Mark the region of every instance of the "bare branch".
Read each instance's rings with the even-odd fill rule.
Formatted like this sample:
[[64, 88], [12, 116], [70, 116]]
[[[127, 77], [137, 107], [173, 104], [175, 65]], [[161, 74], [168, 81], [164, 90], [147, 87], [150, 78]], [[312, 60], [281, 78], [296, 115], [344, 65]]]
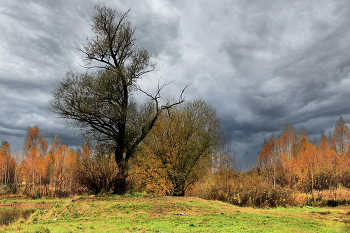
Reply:
[[179, 101], [183, 100], [183, 97], [182, 97], [186, 89], [191, 85], [192, 85], [193, 82], [191, 82], [187, 84], [183, 89], [180, 95], [179, 100]]

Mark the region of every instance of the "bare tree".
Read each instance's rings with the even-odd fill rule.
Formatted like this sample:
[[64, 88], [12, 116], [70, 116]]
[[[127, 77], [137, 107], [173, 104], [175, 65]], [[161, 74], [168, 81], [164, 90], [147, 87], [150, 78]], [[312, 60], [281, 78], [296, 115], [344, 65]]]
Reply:
[[[128, 163], [138, 146], [151, 130], [161, 112], [183, 102], [182, 95], [186, 87], [182, 91], [178, 101], [168, 102], [162, 106], [160, 102], [160, 93], [163, 87], [158, 84], [157, 89], [154, 94], [147, 93], [137, 85], [137, 81], [145, 74], [155, 70], [155, 65], [152, 61], [150, 53], [145, 49], [137, 47], [134, 35], [135, 30], [127, 19], [128, 14], [130, 10], [123, 14], [118, 14], [116, 10], [103, 6], [95, 5], [96, 13], [93, 18], [92, 30], [93, 34], [89, 37], [84, 45], [76, 48], [85, 55], [85, 64], [87, 69], [97, 68], [96, 71], [79, 74], [72, 72], [68, 72], [67, 76], [54, 91], [52, 100], [49, 107], [52, 112], [59, 114], [61, 118], [73, 120], [67, 122], [82, 134], [103, 143], [112, 149], [119, 171], [119, 178], [117, 182], [115, 192], [122, 193], [126, 191], [127, 185], [126, 180], [128, 176]], [[133, 99], [131, 94], [136, 91], [140, 91], [148, 97], [149, 101], [140, 106]]]

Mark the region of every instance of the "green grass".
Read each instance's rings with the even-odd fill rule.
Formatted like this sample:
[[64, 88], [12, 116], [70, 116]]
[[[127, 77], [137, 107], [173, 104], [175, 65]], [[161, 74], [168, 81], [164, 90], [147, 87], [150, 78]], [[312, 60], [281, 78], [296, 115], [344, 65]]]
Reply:
[[[104, 196], [79, 197], [72, 199], [62, 199], [52, 203], [51, 208], [38, 210], [26, 221], [22, 219], [12, 225], [1, 228], [0, 232], [345, 232], [350, 231], [350, 214], [348, 208], [329, 208], [299, 207], [268, 209], [243, 208], [217, 201], [208, 201], [197, 198], [182, 197], [156, 197], [132, 196], [125, 197], [115, 196]], [[184, 212], [185, 216], [177, 215]]]

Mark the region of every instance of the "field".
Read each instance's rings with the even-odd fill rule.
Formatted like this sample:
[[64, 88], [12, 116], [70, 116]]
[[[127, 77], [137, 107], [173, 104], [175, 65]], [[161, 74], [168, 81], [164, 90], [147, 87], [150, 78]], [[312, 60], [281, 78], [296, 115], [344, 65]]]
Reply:
[[239, 207], [217, 201], [209, 201], [197, 198], [184, 197], [129, 196], [81, 196], [70, 199], [50, 200], [6, 200], [1, 203], [8, 205], [15, 203], [52, 203], [50, 208], [36, 211], [28, 220], [21, 219], [11, 225], [1, 228], [0, 232], [350, 232], [350, 209], [346, 207], [329, 208], [307, 207], [292, 207], [286, 208], [280, 207], [272, 209], [257, 209], [245, 207]]

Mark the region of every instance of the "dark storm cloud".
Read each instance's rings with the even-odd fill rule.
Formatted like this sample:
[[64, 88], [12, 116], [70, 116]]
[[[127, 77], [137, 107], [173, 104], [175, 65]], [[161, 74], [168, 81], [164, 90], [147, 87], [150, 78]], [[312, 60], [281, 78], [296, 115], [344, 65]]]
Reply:
[[165, 19], [165, 20], [160, 17], [155, 17], [150, 13], [143, 16], [144, 17], [138, 20], [140, 21], [137, 25], [138, 33], [145, 36], [139, 38], [139, 42], [141, 42], [141, 45], [147, 48], [153, 55], [157, 56], [163, 51], [167, 44], [178, 37], [179, 23], [178, 19]]
[[[50, 142], [56, 133], [72, 141], [72, 135], [68, 133], [62, 122], [48, 112], [47, 107], [48, 101], [51, 97], [51, 93], [57, 82], [63, 78], [68, 69], [77, 68], [76, 52], [73, 48], [74, 40], [78, 41], [86, 36], [85, 32], [88, 25], [84, 25], [90, 16], [86, 13], [93, 9], [84, 9], [81, 1], [70, 2], [66, 1], [19, 1], [4, 1], [0, 7], [1, 32], [0, 37], [2, 42], [0, 46], [0, 102], [1, 106], [0, 139], [9, 141], [12, 146], [20, 150], [23, 145], [27, 127], [39, 126], [40, 130]], [[89, 5], [89, 1], [84, 1], [85, 6]]]
[[228, 56], [231, 67], [235, 69], [230, 79], [242, 80], [242, 83], [235, 83], [238, 95], [235, 99], [237, 105], [241, 107], [238, 111], [231, 111], [231, 116], [224, 115], [223, 125], [229, 131], [228, 136], [235, 144], [246, 143], [248, 151], [256, 154], [256, 150], [250, 150], [254, 145], [252, 138], [260, 139], [260, 145], [264, 136], [282, 129], [286, 123], [295, 125], [298, 130], [305, 126], [310, 135], [318, 135], [333, 128], [339, 116], [349, 114], [349, 66], [350, 57], [348, 52], [350, 35], [348, 30], [349, 20], [349, 4], [345, 2], [324, 1], [321, 3], [313, 1], [281, 1], [272, 7], [265, 5], [257, 0], [248, 4], [241, 2], [241, 7], [237, 11], [240, 16], [236, 18], [239, 22], [236, 33], [222, 39], [221, 48]]
[[[350, 4], [347, 0], [295, 1], [233, 1], [229, 0], [215, 1], [150, 1], [123, 0], [113, 1], [102, 0], [100, 4], [114, 7], [122, 13], [132, 8], [128, 18], [137, 28], [138, 45], [144, 47], [153, 54], [160, 70], [140, 80], [140, 85], [148, 91], [154, 91], [158, 81], [172, 84], [164, 88], [163, 98], [177, 98], [185, 84], [192, 83], [185, 92], [186, 100], [203, 98], [215, 107], [228, 140], [242, 157], [247, 150], [253, 162], [264, 139], [280, 132], [286, 123], [294, 125], [297, 130], [305, 126], [310, 136], [314, 139], [334, 128], [335, 123], [341, 114], [346, 122], [350, 122], [349, 90], [350, 86], [350, 29]], [[57, 133], [67, 145], [81, 145], [81, 140], [73, 135], [61, 120], [46, 110], [52, 91], [68, 70], [85, 71], [81, 66], [83, 57], [74, 48], [75, 43], [80, 46], [90, 32], [90, 20], [93, 13], [93, 5], [99, 1], [70, 1], [66, 0], [50, 1], [39, 0], [13, 1], [5, 0], [0, 7], [0, 99], [0, 139], [7, 140], [21, 150], [27, 127], [37, 125], [50, 142]]]

